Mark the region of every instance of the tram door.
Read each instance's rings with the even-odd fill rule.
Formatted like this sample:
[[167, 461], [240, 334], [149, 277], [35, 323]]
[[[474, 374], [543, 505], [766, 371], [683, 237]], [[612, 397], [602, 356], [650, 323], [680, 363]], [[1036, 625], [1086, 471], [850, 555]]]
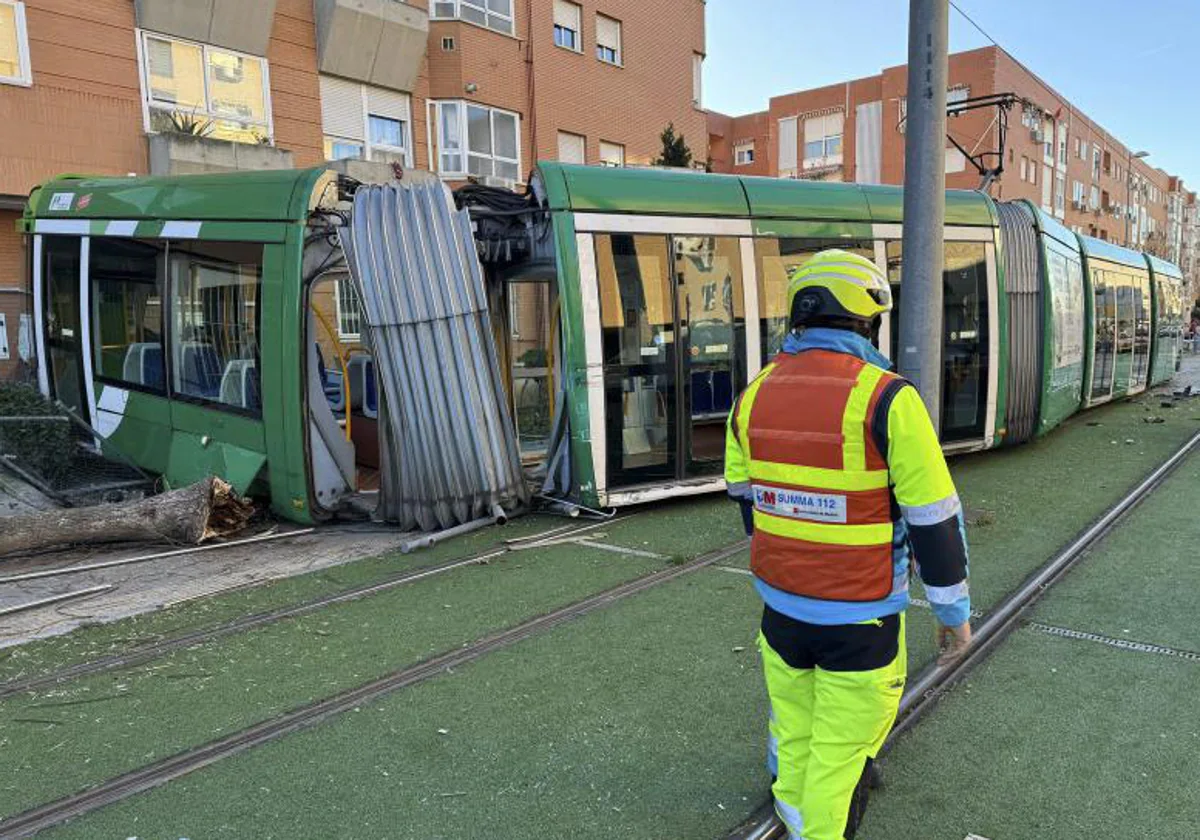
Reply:
[[724, 420], [743, 384], [745, 364], [743, 294], [738, 240], [733, 237], [608, 234], [595, 236], [602, 332], [608, 484], [610, 488], [651, 482], [719, 475], [723, 467]]
[[83, 240], [78, 237], [44, 236], [42, 242], [42, 273], [47, 361], [51, 397], [60, 402], [80, 418], [88, 421], [89, 417], [84, 383], [83, 348], [80, 314], [81, 252]]

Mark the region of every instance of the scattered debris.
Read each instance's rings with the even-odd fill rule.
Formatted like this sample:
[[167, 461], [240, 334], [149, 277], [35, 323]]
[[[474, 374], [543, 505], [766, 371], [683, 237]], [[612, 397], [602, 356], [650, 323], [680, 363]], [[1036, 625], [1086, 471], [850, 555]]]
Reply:
[[1089, 421], [1085, 424], [1090, 427], [1098, 427], [1103, 425], [1103, 423], [1096, 421]]
[[1173, 409], [1175, 406], [1175, 402], [1171, 400], [1164, 400], [1159, 403], [1161, 408]]
[[966, 523], [969, 527], [985, 527], [994, 524], [996, 519], [994, 512], [983, 509], [973, 509], [969, 508], [964, 511]]
[[1128, 445], [1132, 445], [1136, 443], [1137, 442], [1133, 439], [1126, 439], [1125, 442]]
[[1149, 424], [1162, 424], [1166, 422], [1164, 417], [1159, 416], [1155, 415], [1151, 415], [1143, 418], [1143, 422]]
[[732, 652], [736, 653], [740, 653], [745, 651], [745, 647], [740, 645], [732, 647]]

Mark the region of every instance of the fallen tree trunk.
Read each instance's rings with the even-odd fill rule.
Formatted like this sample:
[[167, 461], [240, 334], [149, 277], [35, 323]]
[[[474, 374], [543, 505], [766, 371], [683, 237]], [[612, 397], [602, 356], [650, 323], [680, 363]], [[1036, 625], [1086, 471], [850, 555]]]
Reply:
[[129, 503], [55, 510], [0, 519], [0, 555], [64, 545], [136, 541], [164, 541], [176, 544], [195, 545], [209, 538], [234, 533], [245, 526], [253, 512], [253, 505], [239, 496], [220, 478], [210, 477], [193, 485]]

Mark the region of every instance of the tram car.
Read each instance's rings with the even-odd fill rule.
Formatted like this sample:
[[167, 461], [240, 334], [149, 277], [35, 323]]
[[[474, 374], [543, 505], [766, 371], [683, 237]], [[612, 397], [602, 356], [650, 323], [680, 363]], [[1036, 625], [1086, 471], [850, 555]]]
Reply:
[[[373, 360], [364, 343], [354, 284], [331, 253], [330, 213], [345, 213], [334, 172], [319, 169], [140, 178], [60, 178], [32, 193], [22, 224], [29, 238], [39, 387], [94, 428], [99, 441], [175, 486], [214, 473], [267, 500], [278, 516], [304, 523], [332, 518], [361, 491], [378, 487], [380, 406]], [[545, 475], [544, 494], [599, 509], [722, 489], [723, 424], [735, 396], [780, 347], [787, 330], [786, 272], [823, 248], [838, 247], [867, 256], [888, 272], [897, 302], [902, 298], [902, 189], [892, 187], [543, 163], [533, 172], [525, 229], [530, 246], [486, 263], [497, 346], [523, 460], [531, 473]], [[1161, 260], [1072, 232], [1030, 202], [998, 203], [982, 192], [946, 192], [941, 438], [948, 454], [1018, 444], [1048, 432], [1076, 412], [1141, 392], [1172, 377], [1180, 354], [1185, 308], [1180, 270]], [[880, 349], [895, 358], [898, 327], [895, 312], [880, 330]]]

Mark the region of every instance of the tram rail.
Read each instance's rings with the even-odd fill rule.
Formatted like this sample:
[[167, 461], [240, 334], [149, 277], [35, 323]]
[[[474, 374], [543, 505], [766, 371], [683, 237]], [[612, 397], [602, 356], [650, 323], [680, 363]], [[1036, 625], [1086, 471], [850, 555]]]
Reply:
[[[901, 700], [897, 721], [883, 748], [885, 753], [900, 736], [914, 727], [920, 720], [954, 684], [988, 656], [1014, 630], [1022, 623], [1022, 618], [1044, 593], [1067, 574], [1089, 551], [1106, 537], [1127, 514], [1153, 493], [1200, 444], [1198, 432], [1146, 477], [1142, 482], [1078, 535], [1049, 561], [1034, 572], [1011, 594], [987, 614], [974, 629], [972, 645], [963, 657], [944, 666], [934, 663], [923, 670], [909, 686]], [[787, 832], [769, 801], [759, 806], [749, 819], [731, 832], [725, 840], [783, 840]]]

